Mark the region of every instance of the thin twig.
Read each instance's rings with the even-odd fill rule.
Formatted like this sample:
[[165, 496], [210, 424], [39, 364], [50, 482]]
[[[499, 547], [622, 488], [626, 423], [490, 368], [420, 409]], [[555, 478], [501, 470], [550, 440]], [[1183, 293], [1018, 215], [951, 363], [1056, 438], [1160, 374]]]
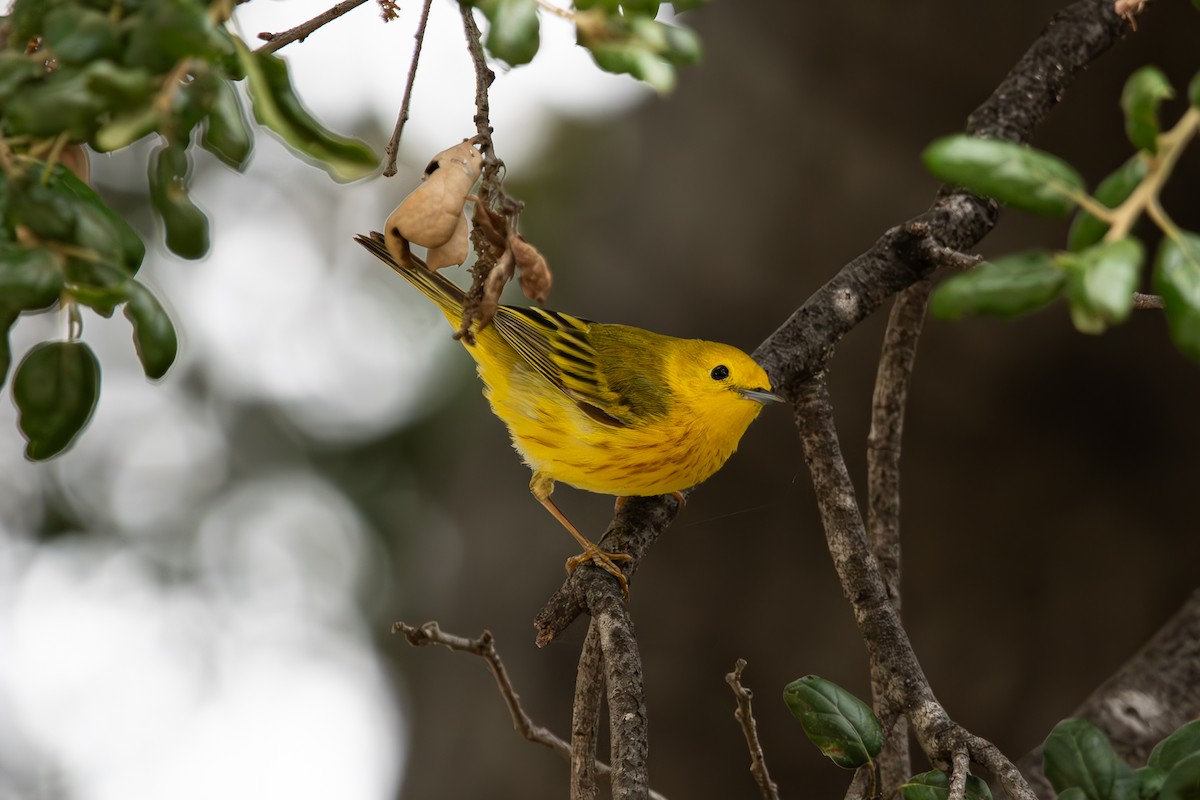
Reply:
[[752, 710], [752, 692], [741, 684], [741, 676], [747, 662], [740, 658], [736, 660], [734, 670], [726, 675], [725, 679], [733, 691], [737, 704], [734, 716], [741, 725], [751, 757], [751, 765], [750, 770], [758, 786], [764, 800], [779, 800], [778, 786], [770, 778], [764, 755], [758, 735], [756, 723]]
[[[430, 621], [418, 627], [399, 621], [392, 624], [391, 632], [403, 634], [412, 646], [441, 645], [453, 650], [479, 656], [486, 661], [512, 717], [514, 728], [524, 738], [552, 749], [569, 762], [571, 753], [569, 745], [544, 727], [535, 725], [523, 709], [502, 662], [495, 648], [494, 637], [486, 629], [478, 639], [472, 639], [443, 632], [436, 621]], [[606, 764], [597, 759], [595, 766], [597, 774], [611, 778], [613, 770]], [[661, 794], [651, 791], [648, 796], [653, 800], [666, 800]]]
[[321, 27], [366, 2], [368, 0], [345, 0], [310, 20], [284, 32], [278, 33], [265, 32], [258, 34], [258, 38], [267, 43], [257, 48], [256, 52], [272, 53], [289, 44], [296, 41], [303, 41], [309, 35]]
[[391, 177], [396, 174], [398, 149], [403, 128], [409, 117], [410, 100], [426, 30], [432, 0], [424, 0], [422, 10], [417, 29], [414, 36], [415, 43], [411, 62], [398, 118], [391, 137], [385, 149], [386, 157], [385, 167], [382, 174], [386, 177]]

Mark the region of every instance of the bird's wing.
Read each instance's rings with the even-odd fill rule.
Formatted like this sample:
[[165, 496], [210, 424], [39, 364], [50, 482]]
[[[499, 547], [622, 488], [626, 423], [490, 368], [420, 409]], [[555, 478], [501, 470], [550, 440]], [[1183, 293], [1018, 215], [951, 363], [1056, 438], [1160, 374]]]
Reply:
[[611, 333], [622, 326], [605, 326], [559, 312], [530, 307], [501, 306], [493, 321], [498, 333], [526, 361], [552, 384], [568, 395], [584, 413], [599, 423], [617, 427], [633, 425], [666, 413], [666, 389], [651, 387], [652, 379], [638, 366], [646, 360], [626, 338]]

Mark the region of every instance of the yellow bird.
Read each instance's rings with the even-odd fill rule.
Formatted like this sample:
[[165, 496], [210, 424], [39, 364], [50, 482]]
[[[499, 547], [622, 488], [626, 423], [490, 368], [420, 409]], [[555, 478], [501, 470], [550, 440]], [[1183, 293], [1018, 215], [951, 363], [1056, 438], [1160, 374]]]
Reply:
[[[556, 482], [619, 498], [677, 493], [704, 481], [724, 465], [765, 403], [783, 400], [771, 392], [767, 373], [745, 353], [727, 344], [675, 338], [624, 325], [596, 323], [559, 312], [530, 307], [500, 306], [491, 325], [475, 332], [475, 344], [463, 343], [475, 362], [493, 412], [507, 425], [516, 450], [533, 472], [529, 490], [578, 542], [584, 553], [567, 560], [568, 571], [589, 559], [616, 577], [627, 595], [627, 579], [614, 562], [631, 556], [603, 551], [577, 530], [550, 499]], [[412, 260], [399, 264], [380, 233], [354, 237], [361, 245], [400, 274], [437, 305], [455, 329], [461, 324], [464, 292], [447, 279]]]

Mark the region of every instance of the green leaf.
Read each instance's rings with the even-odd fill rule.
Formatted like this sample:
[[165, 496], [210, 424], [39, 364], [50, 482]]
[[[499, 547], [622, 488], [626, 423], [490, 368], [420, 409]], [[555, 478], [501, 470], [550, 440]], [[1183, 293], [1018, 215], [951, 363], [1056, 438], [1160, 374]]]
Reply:
[[[935, 769], [912, 777], [900, 787], [900, 795], [903, 800], [946, 800], [949, 794], [949, 776], [945, 772]], [[989, 800], [992, 796], [986, 783], [976, 776], [968, 774], [964, 796], [965, 800]], [[1059, 800], [1063, 800], [1061, 794]]]
[[349, 182], [373, 173], [379, 164], [379, 157], [363, 142], [333, 134], [319, 124], [302, 105], [292, 89], [286, 63], [267, 53], [249, 51], [241, 41], [237, 40], [238, 53], [246, 73], [253, 111], [257, 121], [279, 136], [282, 141], [297, 152], [314, 160], [336, 180]]
[[671, 63], [647, 49], [640, 43], [621, 43], [600, 43], [588, 46], [595, 62], [604, 71], [620, 74], [628, 74], [646, 83], [661, 94], [667, 94], [673, 90], [676, 82], [675, 71]]
[[156, 87], [153, 76], [145, 69], [122, 67], [107, 59], [88, 64], [84, 71], [87, 87], [93, 92], [112, 104], [114, 108], [121, 108], [144, 104], [151, 99]]
[[51, 306], [58, 300], [63, 288], [63, 275], [58, 261], [51, 251], [41, 248], [31, 248], [11, 243], [0, 243], [0, 301], [3, 305], [0, 309], [14, 313], [24, 310], [39, 310]]
[[14, 180], [9, 183], [9, 190], [7, 214], [9, 224], [14, 227], [20, 225], [25, 226], [39, 239], [73, 242], [77, 210], [71, 199], [50, 186], [44, 186], [36, 182]]
[[169, 317], [157, 299], [144, 285], [134, 281], [130, 285], [130, 298], [124, 309], [124, 314], [132, 322], [134, 346], [147, 377], [153, 379], [161, 378], [175, 361], [178, 347], [177, 335]]
[[1195, 753], [1182, 759], [1173, 766], [1164, 778], [1161, 790], [1158, 796], [1159, 800], [1200, 800], [1200, 753]]
[[1200, 752], [1200, 718], [1183, 725], [1155, 746], [1148, 759], [1147, 766], [1163, 771], [1168, 771], [1176, 764], [1184, 758]]
[[937, 317], [944, 319], [955, 319], [968, 314], [980, 314], [1010, 317], [1029, 312], [1046, 305], [1058, 297], [1066, 281], [1066, 275], [1056, 263], [1049, 252], [1036, 250], [1015, 254], [983, 264], [953, 277], [937, 287], [931, 298], [931, 311]]
[[36, 83], [26, 87], [8, 102], [4, 112], [4, 125], [8, 134], [27, 134], [37, 137], [50, 138], [65, 132], [72, 139], [85, 140], [90, 137], [107, 105], [105, 99], [90, 89], [86, 74], [64, 66]]
[[244, 169], [252, 152], [253, 142], [251, 131], [239, 98], [233, 84], [226, 80], [220, 80], [216, 85], [214, 97], [201, 140], [201, 146], [218, 157], [225, 164], [239, 171]]
[[116, 307], [129, 299], [132, 277], [128, 272], [117, 266], [103, 261], [90, 261], [71, 257], [66, 263], [65, 291], [77, 302], [91, 309], [105, 318], [111, 317]]
[[5, 383], [10, 365], [12, 353], [9, 338], [11, 328], [15, 325], [20, 313], [16, 308], [0, 305], [0, 388]]
[[[1125, 201], [1145, 177], [1148, 171], [1148, 162], [1142, 154], [1136, 154], [1101, 182], [1093, 198], [1108, 208], [1115, 208]], [[1073, 220], [1068, 236], [1068, 249], [1074, 252], [1080, 251], [1100, 241], [1108, 231], [1109, 225], [1081, 208]]]
[[1138, 286], [1141, 268], [1145, 258], [1144, 249], [1139, 241], [1131, 237], [1119, 241], [1097, 244], [1076, 255], [1066, 255], [1059, 261], [1069, 272], [1067, 294], [1073, 323], [1080, 332], [1099, 335], [1111, 324], [1120, 322], [1127, 318], [1133, 307], [1133, 293]]
[[1163, 297], [1166, 317], [1171, 334], [1178, 348], [1192, 360], [1200, 362], [1200, 235], [1188, 232], [1180, 232], [1177, 240], [1164, 235], [1157, 254], [1154, 275], [1155, 291]]
[[197, 57], [202, 60], [220, 62], [234, 57], [233, 41], [229, 34], [211, 20], [205, 4], [189, 0], [157, 0], [147, 4], [132, 18], [134, 22], [128, 36], [128, 42], [121, 55], [125, 65], [143, 67], [155, 74], [166, 73], [179, 62], [188, 57]]
[[73, 197], [78, 201], [91, 207], [103, 217], [114, 232], [120, 243], [121, 256], [118, 261], [129, 270], [131, 274], [136, 272], [144, 258], [145, 246], [140, 236], [125, 219], [111, 209], [92, 188], [81, 180], [68, 168], [60, 164], [54, 167], [51, 173], [49, 185]]
[[645, 48], [658, 55], [674, 65], [687, 65], [696, 63], [700, 60], [702, 52], [699, 38], [689, 29], [676, 25], [668, 25], [647, 17], [637, 17], [630, 21], [630, 28], [633, 38], [643, 43]]
[[62, 6], [49, 11], [44, 18], [43, 39], [57, 61], [68, 64], [84, 64], [117, 54], [119, 48], [117, 24], [109, 19], [108, 15], [92, 9], [75, 6]]
[[150, 159], [149, 179], [152, 205], [164, 225], [166, 245], [171, 251], [183, 258], [194, 259], [200, 258], [207, 254], [209, 247], [208, 217], [191, 201], [187, 191], [187, 177], [190, 170], [190, 161], [184, 144], [170, 142], [157, 149]]
[[486, 41], [487, 49], [493, 56], [514, 66], [529, 63], [540, 48], [540, 27], [536, 0], [485, 0], [477, 4], [491, 22]]
[[1157, 797], [1161, 789], [1166, 772], [1151, 766], [1147, 766], [1134, 770], [1133, 781], [1136, 791], [1136, 797], [1146, 800]]
[[0, 55], [0, 103], [5, 103], [13, 96], [27, 83], [45, 75], [45, 69], [41, 64], [20, 53], [9, 51], [2, 51]]
[[1127, 788], [1132, 786], [1132, 769], [1117, 756], [1106, 736], [1091, 723], [1077, 719], [1067, 719], [1055, 726], [1043, 745], [1044, 773], [1056, 791], [1061, 792], [1071, 787], [1080, 787], [1090, 800], [1116, 800], [1132, 793], [1117, 785], [1120, 780]]
[[933, 175], [944, 181], [961, 186], [973, 192], [1037, 214], [1059, 216], [1067, 214], [1076, 204], [1071, 195], [1084, 192], [1083, 180], [1075, 169], [1057, 157], [1035, 149], [1004, 140], [985, 139], [964, 135], [955, 135], [938, 139], [927, 147], [922, 155], [923, 162]]
[[161, 122], [157, 108], [151, 103], [141, 108], [118, 114], [100, 126], [93, 136], [90, 143], [95, 150], [102, 153], [110, 152], [127, 146], [156, 130]]
[[99, 364], [92, 350], [83, 342], [60, 342], [42, 342], [32, 348], [17, 367], [13, 381], [13, 397], [18, 410], [18, 426], [27, 440], [26, 457], [33, 460], [45, 460], [65, 450], [89, 421], [97, 402], [100, 384]]
[[1161, 102], [1174, 96], [1174, 91], [1168, 79], [1157, 67], [1145, 66], [1134, 72], [1125, 84], [1121, 99], [1121, 106], [1125, 114], [1125, 127], [1128, 138], [1138, 148], [1153, 153], [1157, 152], [1157, 138], [1160, 131], [1158, 113]]
[[808, 738], [828, 757], [841, 767], [851, 770], [867, 763], [880, 752], [883, 743], [880, 723], [868, 706], [856, 697], [832, 682], [810, 675], [789, 683], [784, 689], [784, 700], [792, 714], [801, 724]]

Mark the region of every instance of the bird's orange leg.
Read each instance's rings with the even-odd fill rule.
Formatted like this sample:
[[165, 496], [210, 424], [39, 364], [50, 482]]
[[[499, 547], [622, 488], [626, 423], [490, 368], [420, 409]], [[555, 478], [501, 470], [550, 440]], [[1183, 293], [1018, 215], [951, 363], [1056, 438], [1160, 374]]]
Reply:
[[535, 474], [530, 486], [533, 495], [572, 536], [583, 549], [582, 553], [567, 559], [565, 567], [568, 573], [581, 564], [590, 561], [614, 576], [620, 584], [624, 598], [628, 599], [628, 579], [614, 562], [633, 559], [629, 554], [604, 551], [582, 534], [565, 516], [551, 499], [550, 494], [553, 488], [553, 481]]

